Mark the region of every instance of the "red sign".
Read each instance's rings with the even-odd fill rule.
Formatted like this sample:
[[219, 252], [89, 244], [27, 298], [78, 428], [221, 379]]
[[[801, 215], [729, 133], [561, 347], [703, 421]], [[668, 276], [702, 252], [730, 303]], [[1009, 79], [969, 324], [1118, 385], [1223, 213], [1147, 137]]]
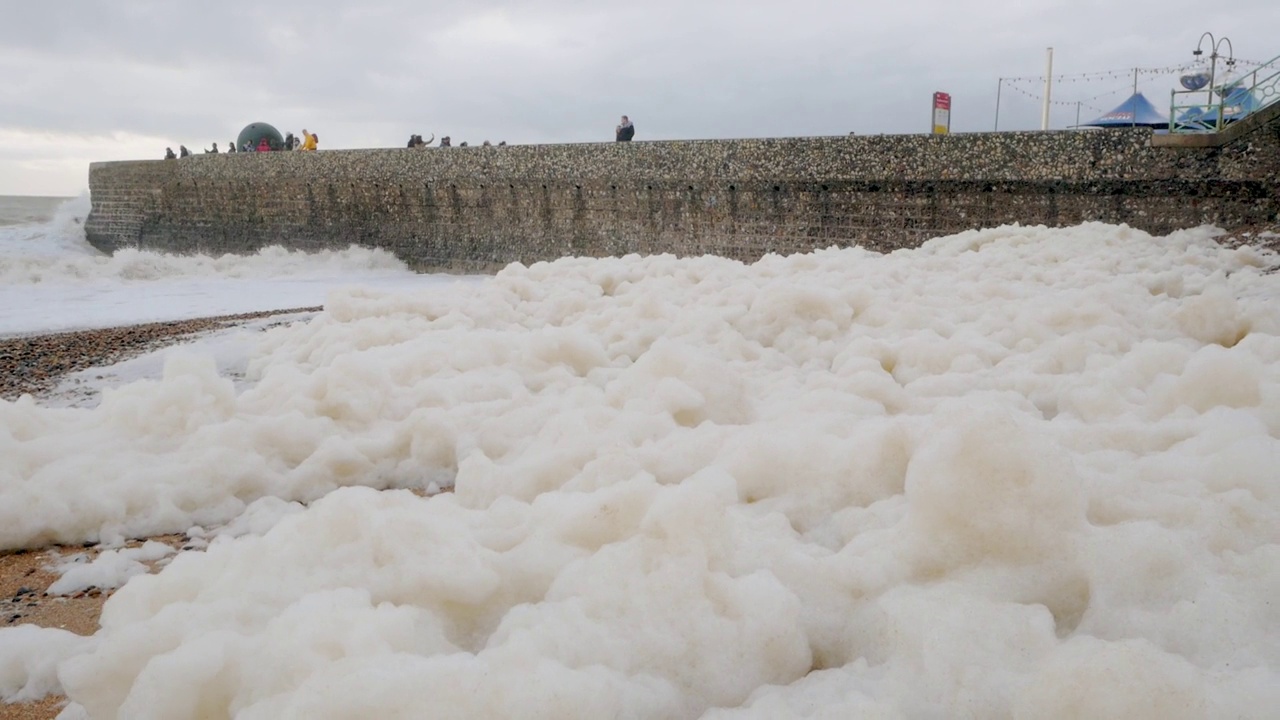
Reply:
[[951, 97], [948, 93], [940, 92], [935, 92], [933, 96], [932, 123], [932, 134], [948, 134], [950, 130], [950, 119]]

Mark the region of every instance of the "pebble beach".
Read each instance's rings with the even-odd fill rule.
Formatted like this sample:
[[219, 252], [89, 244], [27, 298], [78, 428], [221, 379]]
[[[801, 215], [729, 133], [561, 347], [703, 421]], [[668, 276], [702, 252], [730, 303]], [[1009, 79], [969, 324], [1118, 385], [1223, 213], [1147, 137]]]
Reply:
[[25, 394], [38, 395], [52, 387], [59, 378], [69, 373], [88, 368], [106, 366], [207, 332], [225, 329], [245, 321], [287, 313], [320, 311], [319, 307], [257, 312], [169, 322], [160, 322], [129, 326], [0, 339], [0, 399], [15, 400]]

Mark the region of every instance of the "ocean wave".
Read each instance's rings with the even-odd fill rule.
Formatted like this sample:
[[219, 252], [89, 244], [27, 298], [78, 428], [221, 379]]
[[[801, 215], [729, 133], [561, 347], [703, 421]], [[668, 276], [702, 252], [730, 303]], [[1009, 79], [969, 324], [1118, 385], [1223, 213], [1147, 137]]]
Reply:
[[307, 252], [272, 245], [248, 255], [180, 255], [125, 248], [108, 256], [92, 247], [85, 238], [84, 224], [90, 205], [87, 193], [60, 206], [50, 221], [39, 224], [0, 228], [0, 282], [11, 284], [55, 283], [100, 279], [142, 281], [188, 277], [263, 278], [396, 271], [409, 271], [404, 263], [388, 251], [352, 246], [345, 249]]

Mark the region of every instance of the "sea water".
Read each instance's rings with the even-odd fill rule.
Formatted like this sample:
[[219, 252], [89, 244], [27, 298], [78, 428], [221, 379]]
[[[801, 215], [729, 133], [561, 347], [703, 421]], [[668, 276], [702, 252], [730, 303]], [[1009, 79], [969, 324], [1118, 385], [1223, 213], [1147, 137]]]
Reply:
[[85, 194], [73, 199], [0, 197], [0, 230], [0, 336], [73, 330], [322, 305], [330, 290], [354, 284], [379, 287], [417, 286], [441, 278], [415, 274], [390, 252], [356, 246], [315, 253], [288, 250], [276, 245], [248, 255], [178, 255], [128, 248], [106, 255], [88, 244], [83, 225], [90, 209], [89, 196]]
[[[28, 226], [39, 225], [52, 220], [58, 208], [71, 198], [55, 197], [21, 196], [8, 196], [0, 195], [0, 228], [16, 226]], [[9, 240], [4, 235], [0, 234], [4, 241]]]

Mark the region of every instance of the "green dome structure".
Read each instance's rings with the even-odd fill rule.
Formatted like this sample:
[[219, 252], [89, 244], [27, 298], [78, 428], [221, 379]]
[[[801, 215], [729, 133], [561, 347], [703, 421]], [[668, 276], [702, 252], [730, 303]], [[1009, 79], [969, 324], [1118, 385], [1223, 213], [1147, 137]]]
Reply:
[[256, 122], [248, 125], [240, 132], [236, 140], [237, 148], [243, 148], [246, 142], [253, 148], [257, 147], [261, 139], [265, 137], [273, 150], [282, 150], [284, 145], [284, 139], [280, 132], [270, 124], [260, 122]]

